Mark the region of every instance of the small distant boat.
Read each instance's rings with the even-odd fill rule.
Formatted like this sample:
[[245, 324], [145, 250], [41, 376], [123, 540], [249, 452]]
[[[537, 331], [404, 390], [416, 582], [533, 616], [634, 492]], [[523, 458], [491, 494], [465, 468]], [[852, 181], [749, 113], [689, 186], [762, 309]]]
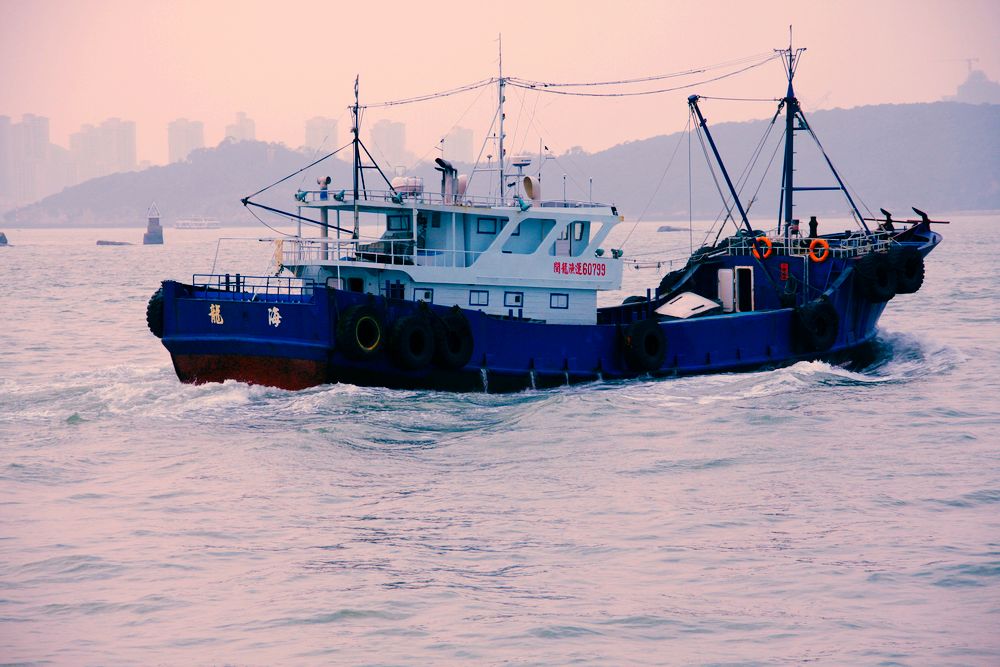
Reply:
[[97, 246], [129, 246], [134, 244], [129, 242], [108, 240], [98, 240], [96, 243]]
[[669, 232], [688, 231], [687, 228], [680, 227], [669, 225], [660, 225], [657, 230], [659, 232]]
[[0, 246], [8, 246], [8, 240], [5, 234], [6, 233], [0, 232]]
[[174, 224], [174, 229], [202, 230], [221, 229], [221, 223], [216, 219], [200, 217], [201, 218], [186, 218], [178, 219]]

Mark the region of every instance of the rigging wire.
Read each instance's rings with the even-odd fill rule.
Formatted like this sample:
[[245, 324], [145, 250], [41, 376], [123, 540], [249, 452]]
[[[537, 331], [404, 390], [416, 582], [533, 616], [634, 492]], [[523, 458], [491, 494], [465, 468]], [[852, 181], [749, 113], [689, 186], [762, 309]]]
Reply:
[[403, 105], [447, 97], [455, 95], [489, 85], [498, 81], [493, 77], [447, 90], [398, 100], [392, 100], [369, 104], [359, 105], [360, 108], [369, 109]]
[[499, 105], [495, 111], [486, 134], [475, 162], [469, 176], [467, 187], [471, 188], [472, 182], [478, 170], [479, 165], [487, 145], [492, 138], [492, 133], [496, 123], [499, 112]]
[[597, 93], [562, 90], [557, 90], [550, 87], [524, 84], [515, 79], [508, 80], [509, 85], [521, 88], [531, 89], [553, 94], [588, 97], [627, 97], [651, 95], [687, 89], [732, 77], [763, 65], [777, 58], [772, 54], [765, 59], [751, 64], [740, 69], [710, 78], [687, 84], [665, 88], [643, 91], [618, 92], [610, 93]]
[[524, 145], [527, 140], [529, 130], [532, 124], [532, 120], [533, 120], [537, 111], [538, 104], [542, 96], [536, 92], [535, 98], [534, 102], [526, 129], [517, 152], [519, 153], [523, 153]]
[[[258, 222], [272, 231], [278, 234], [289, 237], [295, 237], [298, 235], [284, 232], [273, 227], [267, 223], [250, 208], [246, 206], [245, 208]], [[213, 265], [213, 273], [214, 271], [214, 263]]]
[[738, 65], [751, 61], [755, 61], [765, 57], [769, 60], [777, 57], [771, 53], [764, 52], [704, 67], [675, 72], [636, 78], [610, 81], [592, 82], [544, 82], [525, 79], [517, 77], [510, 77], [509, 81], [520, 83], [534, 87], [588, 87], [618, 85], [625, 85], [655, 81], [703, 73], [716, 69]]
[[[328, 133], [324, 137], [320, 145], [315, 148], [312, 155], [312, 159], [315, 159], [316, 157], [323, 148], [330, 137]], [[341, 121], [347, 112], [345, 111], [333, 121], [338, 127]], [[306, 177], [304, 172], [299, 182], [299, 188], [300, 190], [306, 178]]]
[[652, 194], [648, 200], [645, 207], [636, 220], [632, 228], [621, 243], [622, 247], [626, 245], [629, 239], [648, 210], [659, 191], [662, 185], [666, 175], [672, 164], [676, 156], [686, 132], [690, 128], [691, 122], [690, 114], [688, 117], [684, 132], [680, 132], [678, 140], [667, 164], [660, 176], [659, 180]]
[[[778, 149], [782, 146], [783, 142], [779, 140], [780, 141], [775, 142], [775, 148], [769, 161], [761, 176], [761, 178], [755, 191], [746, 209], [748, 213], [753, 205], [757, 200], [757, 196], [770, 169], [776, 156]], [[780, 230], [780, 221], [779, 223], [779, 232]]]
[[762, 102], [780, 102], [782, 98], [750, 98], [726, 97], [699, 95], [699, 99], [730, 101]]
[[289, 179], [325, 160], [335, 155], [346, 148], [352, 145], [353, 141], [322, 157], [314, 161], [298, 170], [259, 190], [243, 199], [244, 202]]
[[[454, 124], [445, 133], [442, 140], [452, 133], [464, 119], [469, 112], [478, 102], [482, 97], [485, 87], [482, 87], [480, 91]], [[432, 146], [410, 167], [409, 171], [414, 171], [418, 167], [426, 162], [428, 156], [436, 147]]]
[[688, 153], [688, 184], [689, 206], [689, 252], [693, 254], [693, 194], [692, 171], [691, 135], [691, 116], [689, 112], [688, 117], [688, 129], [687, 133]]

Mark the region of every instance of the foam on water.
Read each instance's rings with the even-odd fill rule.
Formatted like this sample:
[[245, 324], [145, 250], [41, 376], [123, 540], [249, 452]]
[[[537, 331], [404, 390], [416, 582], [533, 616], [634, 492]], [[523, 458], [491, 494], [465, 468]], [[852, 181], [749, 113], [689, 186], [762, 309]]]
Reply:
[[[975, 232], [990, 220], [950, 226], [946, 243], [930, 257], [925, 288], [890, 302], [871, 361], [859, 368], [810, 361], [761, 372], [576, 385], [504, 395], [400, 391], [333, 385], [294, 392], [237, 384], [181, 385], [160, 345], [144, 328], [145, 301], [163, 276], [190, 273], [212, 262], [196, 245], [118, 248], [113, 267], [82, 231], [55, 268], [61, 288], [47, 280], [53, 258], [46, 244], [18, 243], [1, 268], [40, 286], [34, 293], [1, 294], [3, 312], [27, 313], [0, 331], [0, 623], [0, 657], [15, 663], [171, 663], [431, 663], [648, 664], [677, 663], [992, 664], [999, 660], [997, 593], [1000, 582], [1000, 452], [998, 448], [1000, 368], [995, 283], [952, 279], [949, 266], [991, 276]], [[654, 225], [635, 234], [646, 247], [661, 242]], [[61, 313], [56, 327], [42, 303]]]

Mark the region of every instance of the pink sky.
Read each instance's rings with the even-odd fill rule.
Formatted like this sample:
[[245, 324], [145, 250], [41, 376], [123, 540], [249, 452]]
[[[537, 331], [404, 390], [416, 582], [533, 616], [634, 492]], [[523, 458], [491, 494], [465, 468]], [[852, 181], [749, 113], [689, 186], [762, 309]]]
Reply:
[[[166, 161], [166, 123], [179, 116], [205, 121], [207, 144], [215, 145], [238, 110], [256, 119], [258, 138], [300, 146], [305, 119], [318, 115], [341, 117], [341, 140], [347, 140], [347, 108], [355, 73], [361, 73], [363, 102], [405, 97], [447, 88], [496, 75], [496, 34], [503, 33], [505, 73], [535, 80], [601, 80], [676, 71], [759, 53], [787, 44], [787, 24], [794, 23], [796, 44], [809, 47], [797, 80], [797, 91], [807, 109], [939, 100], [966, 78], [968, 57], [993, 80], [1000, 79], [1000, 3], [994, 0], [695, 3], [691, 2], [357, 3], [315, 2], [68, 2], [0, 0], [0, 115], [42, 114], [51, 118], [52, 140], [63, 145], [79, 126], [114, 116], [137, 121], [139, 160]], [[577, 144], [590, 151], [684, 128], [687, 91], [640, 98], [593, 100], [514, 92], [508, 96], [508, 136], [526, 148], [536, 149], [539, 132], [557, 153]], [[492, 113], [493, 96], [473, 93], [442, 101], [368, 113], [366, 125], [381, 117], [407, 122], [409, 149], [420, 155], [460, 119], [480, 140]], [[783, 94], [780, 67], [773, 63], [748, 75], [696, 89], [704, 94], [771, 97]], [[719, 102], [705, 111], [713, 122], [769, 116], [770, 106]]]

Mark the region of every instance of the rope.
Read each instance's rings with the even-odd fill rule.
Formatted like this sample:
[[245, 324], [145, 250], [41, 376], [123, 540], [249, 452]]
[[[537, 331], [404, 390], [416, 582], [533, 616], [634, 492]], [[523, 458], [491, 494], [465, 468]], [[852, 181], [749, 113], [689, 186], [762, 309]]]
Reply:
[[323, 161], [335, 155], [344, 149], [352, 145], [353, 141], [334, 151], [296, 171], [261, 189], [243, 199], [244, 202], [285, 181], [297, 175]]
[[[297, 235], [288, 233], [277, 229], [273, 227], [268, 224], [256, 214], [253, 210], [246, 206], [245, 208], [258, 222], [272, 231], [278, 234], [289, 237], [294, 237]], [[214, 262], [213, 264], [213, 273], [214, 271]]]
[[666, 174], [672, 165], [683, 139], [691, 124], [691, 119], [689, 114], [685, 130], [679, 134], [678, 141], [670, 158], [658, 181], [653, 193], [648, 200], [646, 205], [633, 226], [621, 244], [624, 247], [642, 219], [655, 198], [665, 178]]
[[762, 102], [780, 102], [782, 98], [748, 98], [726, 97], [709, 96], [699, 95], [701, 99], [713, 100], [732, 101]]
[[596, 82], [561, 83], [543, 82], [512, 77], [508, 80], [534, 87], [587, 87], [617, 85], [624, 85], [655, 81], [702, 73], [715, 69], [741, 64], [750, 61], [754, 61], [766, 56], [769, 60], [775, 58], [774, 54], [760, 53], [713, 65], [675, 72], [630, 79]]
[[[442, 141], [448, 137], [459, 125], [463, 121], [465, 117], [477, 102], [481, 99], [484, 89], [481, 89], [480, 91], [470, 104], [458, 119], [444, 135]], [[408, 170], [413, 171], [422, 164], [426, 162], [428, 155], [437, 148], [432, 145]]]
[[455, 88], [447, 90], [419, 96], [397, 100], [393, 100], [370, 104], [360, 105], [360, 108], [370, 109], [402, 105], [446, 97], [455, 95], [482, 87], [496, 82], [497, 78], [489, 78]]
[[536, 90], [547, 93], [563, 95], [589, 97], [628, 97], [652, 95], [686, 89], [729, 78], [763, 65], [777, 57], [773, 55], [763, 60], [734, 71], [714, 77], [688, 84], [646, 91], [607, 93], [595, 93], [559, 90], [552, 89], [552, 86], [531, 85], [522, 83], [518, 80], [508, 80], [509, 84], [516, 87]]

